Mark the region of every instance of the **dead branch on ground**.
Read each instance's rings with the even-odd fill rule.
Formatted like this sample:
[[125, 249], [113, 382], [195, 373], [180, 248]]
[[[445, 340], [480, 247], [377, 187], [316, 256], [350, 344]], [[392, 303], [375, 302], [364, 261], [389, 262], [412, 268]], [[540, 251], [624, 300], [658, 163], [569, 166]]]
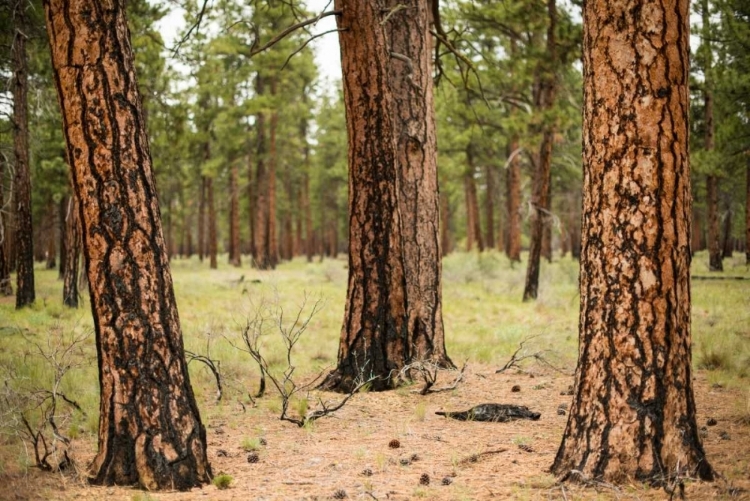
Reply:
[[502, 368], [495, 371], [495, 373], [502, 373], [512, 368], [514, 368], [520, 372], [524, 372], [519, 363], [528, 359], [534, 359], [543, 364], [549, 367], [557, 372], [568, 376], [572, 376], [572, 374], [557, 367], [548, 361], [543, 355], [550, 350], [542, 350], [532, 353], [524, 353], [525, 344], [539, 336], [535, 335], [524, 339], [519, 344], [519, 346]]
[[[261, 376], [260, 389], [256, 398], [261, 397], [266, 390], [266, 378], [279, 393], [282, 405], [280, 420], [290, 422], [302, 427], [334, 412], [342, 408], [351, 397], [372, 381], [361, 374], [354, 388], [337, 403], [333, 404], [318, 398], [318, 407], [312, 411], [307, 409], [311, 391], [319, 382], [327, 371], [321, 372], [311, 380], [304, 384], [299, 384], [293, 377], [296, 368], [292, 359], [292, 352], [314, 316], [322, 309], [323, 301], [317, 298], [308, 312], [307, 304], [309, 299], [306, 294], [290, 323], [285, 320], [285, 311], [276, 299], [269, 303], [264, 300], [256, 307], [253, 316], [248, 318], [241, 334], [243, 345], [239, 345], [228, 338], [229, 343], [235, 348], [248, 353], [258, 365]], [[268, 362], [261, 352], [261, 338], [273, 330], [280, 335], [286, 351], [286, 366], [280, 374], [271, 369]], [[299, 418], [289, 415], [290, 404], [297, 398]]]
[[[417, 361], [407, 365], [402, 368], [399, 375], [401, 379], [413, 379], [410, 373], [414, 371], [420, 374], [425, 386], [421, 389], [413, 392], [424, 395], [454, 390], [463, 380], [468, 361], [468, 358], [464, 363], [451, 384], [438, 388], [433, 388], [437, 381], [438, 373], [442, 368], [436, 363], [432, 361], [424, 360]], [[450, 370], [455, 373], [455, 368]]]

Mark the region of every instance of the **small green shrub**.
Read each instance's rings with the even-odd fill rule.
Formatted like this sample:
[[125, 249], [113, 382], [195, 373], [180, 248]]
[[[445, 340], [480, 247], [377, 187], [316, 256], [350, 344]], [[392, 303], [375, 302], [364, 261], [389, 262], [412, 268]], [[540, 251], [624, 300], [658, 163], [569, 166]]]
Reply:
[[223, 490], [224, 489], [228, 489], [234, 478], [230, 475], [221, 473], [215, 476], [213, 480], [213, 484], [217, 487], [217, 489]]

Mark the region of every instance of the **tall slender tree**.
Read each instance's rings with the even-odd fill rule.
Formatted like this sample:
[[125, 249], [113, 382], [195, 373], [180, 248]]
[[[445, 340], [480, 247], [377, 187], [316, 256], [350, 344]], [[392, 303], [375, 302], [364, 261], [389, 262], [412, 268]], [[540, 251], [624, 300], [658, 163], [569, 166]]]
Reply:
[[[533, 211], [531, 221], [531, 229], [529, 255], [523, 299], [525, 301], [537, 298], [538, 294], [540, 259], [542, 252], [545, 228], [550, 222], [548, 215], [550, 211], [550, 184], [552, 153], [555, 127], [548, 117], [546, 117], [542, 126], [542, 140], [539, 151], [535, 161], [532, 191], [532, 201]], [[543, 112], [548, 112], [553, 106], [557, 92], [556, 71], [557, 44], [555, 35], [557, 23], [557, 11], [556, 0], [547, 0], [548, 21], [546, 43], [546, 55], [540, 59], [537, 78], [537, 83], [534, 101]]]
[[124, 4], [117, 0], [45, 0], [45, 13], [74, 189], [78, 198], [98, 356], [100, 388], [99, 450], [90, 468], [90, 481], [99, 484], [139, 485], [148, 489], [187, 489], [210, 481], [211, 471], [206, 452], [206, 435], [190, 384], [154, 180], [140, 97], [138, 92]]
[[566, 478], [575, 472], [583, 477], [617, 482], [632, 478], [660, 483], [682, 475], [711, 479], [714, 473], [705, 456], [698, 431], [691, 366], [689, 234], [691, 207], [688, 143], [688, 53], [689, 19], [688, 0], [655, 0], [633, 9], [631, 4], [594, 0], [584, 3], [584, 161], [583, 240], [580, 271], [580, 340], [573, 401], [563, 439], [551, 469]]
[[28, 67], [26, 22], [28, 3], [21, 0], [16, 0], [13, 18], [13, 36], [11, 52], [12, 59], [13, 127], [15, 163], [14, 192], [14, 213], [15, 231], [14, 240], [16, 255], [17, 286], [16, 291], [16, 308], [20, 309], [33, 303], [35, 299], [33, 235], [31, 204], [28, 111]]
[[[713, 58], [711, 43], [711, 35], [709, 5], [707, 0], [701, 0], [702, 33], [702, 45], [701, 50], [704, 78], [703, 86], [705, 131], [704, 148], [707, 153], [713, 151], [715, 146], [714, 101]], [[719, 210], [719, 178], [712, 168], [706, 177], [706, 194], [709, 264], [709, 271], [723, 271], [722, 252], [720, 237]]]

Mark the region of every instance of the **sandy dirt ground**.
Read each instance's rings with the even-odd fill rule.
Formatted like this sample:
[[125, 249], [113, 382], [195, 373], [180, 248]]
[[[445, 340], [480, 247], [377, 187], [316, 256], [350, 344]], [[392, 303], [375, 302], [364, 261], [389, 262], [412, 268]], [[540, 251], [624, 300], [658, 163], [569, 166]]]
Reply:
[[[24, 473], [7, 472], [0, 480], [0, 500], [36, 499], [129, 501], [162, 500], [300, 500], [335, 499], [395, 500], [576, 499], [671, 499], [665, 491], [638, 483], [616, 487], [604, 484], [595, 487], [566, 483], [561, 485], [547, 472], [559, 445], [567, 417], [557, 410], [570, 404], [571, 397], [566, 394], [573, 378], [538, 366], [523, 373], [512, 371], [496, 375], [494, 367], [471, 365], [466, 369], [465, 379], [455, 390], [424, 396], [415, 393], [419, 385], [384, 393], [357, 394], [343, 409], [305, 429], [278, 420], [278, 411], [261, 400], [255, 408], [228, 401], [203, 406], [202, 411], [208, 432], [208, 450], [214, 474], [225, 473], [234, 477], [229, 489], [220, 490], [212, 484], [186, 492], [147, 493], [128, 487], [97, 487], [86, 485], [83, 473], [97, 446], [92, 438], [75, 440], [73, 451], [82, 474], [50, 474], [31, 469]], [[708, 458], [722, 477], [713, 482], [685, 481], [686, 499], [750, 499], [750, 429], [747, 391], [710, 385], [705, 374], [699, 371], [695, 381], [698, 417]], [[439, 410], [463, 410], [484, 402], [520, 404], [541, 413], [539, 421], [518, 421], [507, 423], [460, 422], [435, 415]], [[258, 450], [258, 463], [247, 462], [249, 453], [242, 448], [243, 441], [261, 438], [267, 443]], [[398, 440], [400, 448], [389, 447], [392, 440]], [[443, 383], [450, 382], [451, 374], [446, 373]], [[333, 394], [324, 394], [332, 400], [339, 398]], [[717, 423], [707, 427], [710, 417]], [[521, 391], [511, 391], [516, 384]]]

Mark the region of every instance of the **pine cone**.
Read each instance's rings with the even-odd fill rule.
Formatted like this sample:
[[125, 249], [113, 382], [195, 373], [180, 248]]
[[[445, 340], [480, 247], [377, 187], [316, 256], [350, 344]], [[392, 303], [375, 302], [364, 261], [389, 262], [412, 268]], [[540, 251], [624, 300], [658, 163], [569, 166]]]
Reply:
[[449, 477], [444, 477], [441, 482], [442, 485], [446, 486], [451, 484], [452, 483], [452, 479]]
[[530, 453], [534, 452], [533, 448], [531, 446], [524, 444], [518, 444], [518, 448], [526, 452]]
[[341, 489], [339, 489], [334, 492], [333, 497], [335, 499], [346, 499], [348, 496], [345, 490]]
[[371, 469], [370, 468], [366, 468], [360, 473], [364, 476], [368, 477], [373, 475], [373, 473]]
[[392, 439], [388, 444], [390, 448], [395, 449], [400, 448], [401, 445], [399, 440], [395, 439]]
[[247, 459], [248, 463], [252, 463], [252, 464], [260, 462], [259, 461], [259, 456], [256, 452], [252, 452], [248, 454]]
[[419, 483], [421, 484], [419, 485], [429, 485], [430, 482], [430, 478], [428, 474], [427, 473], [423, 473], [420, 477]]

